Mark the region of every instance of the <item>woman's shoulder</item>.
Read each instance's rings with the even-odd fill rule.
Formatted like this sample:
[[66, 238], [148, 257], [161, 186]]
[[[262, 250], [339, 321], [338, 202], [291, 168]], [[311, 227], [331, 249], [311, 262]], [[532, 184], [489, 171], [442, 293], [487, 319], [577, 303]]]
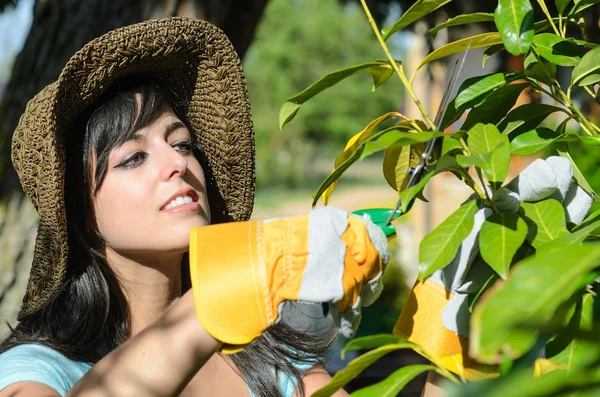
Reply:
[[34, 344], [23, 344], [11, 348], [0, 355], [0, 390], [14, 383], [26, 381], [32, 381], [41, 383], [47, 385], [63, 396], [91, 367], [89, 364], [72, 360], [57, 351], [45, 346]]

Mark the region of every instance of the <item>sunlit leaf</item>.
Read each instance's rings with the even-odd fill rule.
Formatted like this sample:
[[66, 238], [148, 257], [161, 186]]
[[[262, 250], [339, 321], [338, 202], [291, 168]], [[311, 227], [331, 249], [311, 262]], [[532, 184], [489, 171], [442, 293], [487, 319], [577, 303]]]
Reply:
[[505, 75], [504, 73], [495, 73], [467, 79], [461, 86], [461, 88], [456, 96], [455, 105], [458, 109], [464, 106], [471, 107], [469, 104], [475, 105], [474, 101], [480, 100], [488, 95], [494, 90], [519, 77], [519, 73], [510, 73]]
[[281, 130], [290, 121], [295, 117], [302, 104], [321, 92], [335, 85], [341, 81], [364, 70], [374, 67], [379, 67], [386, 64], [390, 66], [389, 62], [385, 60], [377, 60], [377, 61], [360, 64], [348, 67], [331, 73], [322, 78], [298, 94], [288, 99], [281, 107], [279, 115], [279, 125]]
[[529, 85], [525, 83], [511, 84], [499, 88], [491, 93], [482, 103], [471, 110], [461, 128], [468, 130], [478, 123], [489, 123], [496, 124], [512, 109], [521, 93]]
[[351, 381], [365, 369], [374, 363], [380, 358], [389, 353], [396, 350], [417, 348], [419, 347], [410, 342], [389, 344], [370, 351], [360, 356], [349, 363], [347, 367], [337, 372], [328, 384], [315, 392], [310, 396], [315, 397], [330, 397], [334, 392], [343, 387]]
[[491, 124], [483, 124], [481, 123], [476, 125], [468, 131], [468, 146], [472, 154], [484, 157], [490, 152], [489, 161], [482, 169], [489, 182], [503, 182], [507, 175], [510, 163], [510, 144], [507, 136], [500, 133], [495, 125]]
[[516, 56], [527, 52], [533, 40], [534, 34], [534, 15], [532, 6], [528, 0], [499, 0], [498, 5], [495, 11], [495, 23], [507, 51]]
[[474, 215], [478, 208], [477, 201], [473, 200], [460, 207], [422, 240], [419, 249], [419, 280], [423, 280], [437, 270], [443, 268], [449, 264], [456, 254], [462, 242], [470, 232], [474, 223]]
[[552, 113], [565, 110], [558, 107], [550, 105], [538, 103], [529, 103], [520, 106], [510, 111], [498, 125], [498, 128], [503, 134], [510, 135], [512, 139], [521, 133], [535, 129], [546, 117]]
[[464, 38], [445, 45], [435, 50], [425, 57], [415, 70], [413, 77], [420, 68], [429, 63], [453, 54], [466, 50], [471, 40], [471, 49], [485, 47], [502, 43], [499, 32], [492, 32], [490, 33], [485, 33], [471, 37]]
[[396, 397], [401, 390], [412, 380], [417, 376], [425, 371], [436, 370], [437, 367], [430, 365], [410, 365], [400, 368], [389, 375], [382, 381], [356, 391], [350, 394], [353, 397], [370, 397], [374, 396], [381, 397]]
[[500, 213], [496, 213], [487, 218], [482, 225], [479, 237], [480, 251], [482, 257], [488, 265], [503, 278], [507, 278], [509, 268], [515, 254], [527, 236], [527, 225], [523, 219], [516, 214]]
[[524, 212], [524, 218], [528, 225], [529, 231], [527, 238], [534, 248], [538, 248], [548, 242], [569, 234], [566, 225], [565, 211], [561, 203], [553, 199], [548, 199], [533, 203], [524, 202], [520, 204]]
[[555, 64], [562, 66], [575, 66], [580, 62], [582, 50], [573, 42], [551, 33], [541, 33], [536, 35], [533, 40], [533, 45], [538, 54], [547, 60]]
[[530, 155], [539, 152], [555, 141], [558, 137], [556, 131], [543, 127], [539, 127], [539, 128], [526, 132], [518, 136], [511, 141], [510, 146], [512, 154], [519, 155]]
[[441, 157], [442, 156], [446, 155], [445, 154], [453, 152], [459, 150], [463, 151], [463, 148], [459, 140], [455, 138], [452, 136], [446, 136], [442, 141]]
[[582, 57], [580, 62], [574, 68], [572, 73], [571, 85], [581, 85], [585, 78], [591, 75], [598, 74], [600, 71], [600, 47], [596, 47], [588, 52]]
[[478, 12], [475, 13], [458, 15], [435, 27], [429, 30], [430, 35], [435, 38], [440, 30], [445, 28], [467, 24], [494, 21], [494, 13]]
[[391, 35], [418, 20], [442, 6], [450, 2], [452, 0], [417, 0], [411, 7], [406, 10], [396, 22], [389, 28], [383, 29], [383, 39], [387, 40]]
[[[600, 256], [600, 245], [585, 245], [541, 251], [515, 265], [510, 278], [503, 284], [496, 284], [482, 299], [474, 310], [471, 322], [470, 345], [470, 355], [482, 362], [492, 364], [500, 363], [504, 357], [517, 358], [523, 355], [535, 344], [538, 334], [525, 327], [524, 324], [539, 324], [540, 329], [551, 319], [559, 307], [570, 299], [572, 295], [581, 288], [591, 270], [597, 267]], [[523, 303], [515, 305], [514, 301]]]

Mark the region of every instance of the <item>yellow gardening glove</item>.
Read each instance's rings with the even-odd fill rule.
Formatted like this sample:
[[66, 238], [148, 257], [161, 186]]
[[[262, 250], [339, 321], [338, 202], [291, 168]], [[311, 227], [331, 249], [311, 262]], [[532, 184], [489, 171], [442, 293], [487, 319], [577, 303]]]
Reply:
[[328, 303], [341, 332], [350, 337], [356, 330], [360, 317], [360, 305], [368, 306], [378, 297], [382, 289], [381, 276], [389, 257], [386, 237], [382, 231], [366, 218], [360, 218], [339, 209], [324, 207], [302, 216], [271, 220], [242, 222], [200, 227], [191, 230], [190, 251], [190, 271], [197, 314], [203, 326], [213, 337], [224, 343], [223, 353], [236, 353], [278, 321], [282, 304], [287, 300], [317, 303]]
[[[448, 266], [435, 272], [422, 282], [416, 283], [400, 315], [393, 332], [397, 335], [405, 337], [417, 344], [447, 369], [468, 379], [474, 379], [497, 376], [497, 367], [479, 364], [468, 355], [469, 348], [470, 322], [469, 297], [478, 293], [493, 273], [492, 269], [484, 262], [479, 253], [479, 232], [487, 217], [493, 213], [490, 208], [481, 208], [474, 214], [474, 225], [453, 259]], [[517, 212], [521, 202], [534, 202], [549, 198], [556, 199], [564, 205], [566, 221], [578, 224], [583, 221], [592, 203], [592, 197], [581, 188], [573, 179], [573, 167], [569, 159], [556, 156], [552, 156], [544, 160], [537, 159], [510, 182], [496, 192], [495, 205], [504, 212]]]

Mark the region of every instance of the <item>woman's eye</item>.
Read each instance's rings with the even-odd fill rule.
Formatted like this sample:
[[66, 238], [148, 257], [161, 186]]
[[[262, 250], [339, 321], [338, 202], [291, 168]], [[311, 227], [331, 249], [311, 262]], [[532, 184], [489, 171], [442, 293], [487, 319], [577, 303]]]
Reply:
[[183, 154], [190, 154], [192, 150], [192, 143], [189, 141], [181, 141], [173, 144], [172, 147], [176, 149], [179, 152]]
[[134, 167], [139, 165], [144, 161], [147, 156], [147, 154], [143, 152], [136, 152], [128, 157], [120, 164], [116, 167], [125, 168], [129, 168]]

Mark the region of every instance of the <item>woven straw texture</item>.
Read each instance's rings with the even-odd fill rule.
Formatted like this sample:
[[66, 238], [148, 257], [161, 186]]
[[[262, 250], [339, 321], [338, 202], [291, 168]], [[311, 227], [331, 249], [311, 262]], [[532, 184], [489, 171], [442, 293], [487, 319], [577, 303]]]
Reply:
[[18, 317], [20, 318], [42, 307], [58, 289], [65, 278], [68, 252], [66, 217], [64, 198], [65, 164], [65, 141], [77, 116], [107, 89], [113, 81], [127, 75], [142, 73], [159, 78], [169, 84], [177, 94], [184, 98], [190, 98], [187, 115], [193, 133], [203, 148], [230, 216], [235, 221], [247, 220], [252, 212], [255, 185], [254, 170], [254, 134], [245, 82], [240, 61], [231, 44], [222, 31], [205, 21], [182, 17], [147, 21], [117, 29], [90, 42], [70, 59], [55, 82], [45, 88], [29, 102], [14, 133], [12, 143], [12, 160], [19, 177], [24, 191], [40, 215], [32, 268], [25, 296]]

